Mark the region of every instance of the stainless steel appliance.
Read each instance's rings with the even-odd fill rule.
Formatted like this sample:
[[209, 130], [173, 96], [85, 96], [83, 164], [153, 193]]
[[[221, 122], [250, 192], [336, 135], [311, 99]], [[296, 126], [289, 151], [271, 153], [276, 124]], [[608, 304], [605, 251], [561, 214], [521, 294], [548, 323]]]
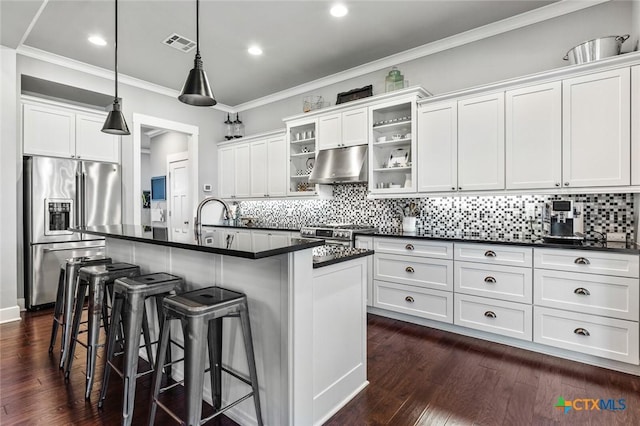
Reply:
[[24, 196], [25, 298], [28, 309], [32, 309], [55, 302], [58, 278], [61, 262], [70, 257], [104, 254], [104, 239], [92, 236], [87, 236], [69, 231], [69, 227], [82, 226], [120, 224], [122, 220], [121, 181], [120, 165], [104, 163], [42, 157], [24, 157]]
[[376, 227], [369, 225], [341, 224], [316, 224], [302, 227], [300, 233], [301, 237], [306, 238], [315, 238], [324, 239], [327, 245], [341, 245], [349, 247], [353, 247], [355, 242], [355, 233], [364, 234], [373, 233], [377, 231]]
[[367, 182], [367, 145], [356, 145], [358, 146], [345, 147], [322, 150], [319, 151], [309, 178], [310, 183], [326, 184], [363, 182]]
[[555, 200], [545, 204], [542, 214], [543, 234], [543, 239], [547, 241], [573, 243], [584, 239], [583, 226], [582, 203], [575, 203], [570, 200]]

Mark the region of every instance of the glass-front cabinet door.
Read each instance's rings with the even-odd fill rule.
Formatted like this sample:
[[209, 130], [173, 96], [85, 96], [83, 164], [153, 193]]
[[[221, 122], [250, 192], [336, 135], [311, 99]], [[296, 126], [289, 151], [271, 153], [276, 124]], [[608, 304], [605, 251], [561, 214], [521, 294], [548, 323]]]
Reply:
[[287, 174], [288, 178], [288, 184], [287, 195], [292, 196], [303, 196], [316, 195], [318, 191], [317, 185], [309, 183], [309, 176], [315, 164], [316, 153], [317, 119], [313, 118], [311, 119], [303, 119], [287, 123], [287, 141], [289, 165]]

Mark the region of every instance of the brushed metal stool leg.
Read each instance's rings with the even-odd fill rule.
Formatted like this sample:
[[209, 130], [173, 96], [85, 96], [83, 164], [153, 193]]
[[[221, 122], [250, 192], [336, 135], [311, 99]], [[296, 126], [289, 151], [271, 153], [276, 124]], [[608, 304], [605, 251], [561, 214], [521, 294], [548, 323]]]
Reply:
[[212, 405], [216, 412], [221, 408], [221, 399], [222, 387], [221, 383], [222, 379], [221, 357], [222, 351], [222, 317], [208, 321], [208, 347], [211, 385], [212, 399]]
[[90, 399], [90, 395], [92, 390], [94, 380], [100, 327], [104, 300], [105, 284], [100, 278], [92, 279], [89, 286], [89, 302], [87, 344], [87, 361], [86, 382], [85, 399]]
[[[162, 302], [166, 294], [162, 294], [154, 297], [154, 298], [158, 320], [158, 324], [161, 325], [164, 323], [164, 318], [165, 314], [162, 308]], [[172, 359], [171, 346], [170, 343], [167, 347], [165, 364], [170, 364], [165, 369], [165, 373], [169, 379], [173, 378], [172, 377], [172, 364], [171, 366]], [[160, 342], [158, 345], [156, 348], [156, 357], [160, 347]], [[169, 329], [169, 340], [171, 340], [171, 335]], [[158, 343], [160, 339], [158, 336]]]
[[250, 376], [251, 385], [253, 392], [253, 397], [257, 420], [259, 426], [263, 425], [261, 410], [257, 372], [254, 353], [253, 342], [247, 304], [245, 299], [240, 305], [240, 319], [242, 328], [242, 332], [244, 340], [245, 348]]
[[54, 310], [54, 315], [51, 334], [50, 343], [48, 350], [49, 354], [53, 352], [53, 348], [57, 337], [58, 328], [60, 324], [59, 322], [61, 319], [63, 311], [64, 287], [65, 275], [65, 269], [61, 268], [60, 270], [57, 291], [56, 300]]
[[185, 360], [184, 365], [185, 375], [185, 397], [186, 425], [191, 426], [200, 425], [201, 420], [203, 393], [204, 377], [203, 373], [205, 365], [206, 347], [206, 341], [202, 337], [207, 335], [208, 328], [207, 323], [203, 317], [190, 317], [187, 322], [184, 332]]
[[74, 358], [75, 352], [81, 320], [82, 315], [86, 289], [87, 289], [88, 283], [78, 278], [77, 281], [77, 294], [75, 307], [74, 311], [72, 328], [69, 339], [69, 347], [67, 356], [65, 358], [65, 365], [64, 369], [65, 375], [65, 379], [69, 380], [70, 371]]
[[153, 374], [153, 381], [149, 413], [149, 426], [153, 425], [155, 421], [155, 417], [157, 409], [157, 401], [161, 384], [163, 367], [168, 347], [169, 347], [169, 332], [171, 321], [168, 313], [163, 309], [163, 319], [160, 323], [160, 334], [156, 357], [155, 370]]
[[[144, 312], [144, 297], [139, 294], [129, 294], [125, 301], [124, 316], [124, 355], [123, 376], [124, 384], [123, 388], [122, 421], [122, 425], [131, 425], [135, 399], [135, 394], [140, 341], [140, 333], [142, 326]], [[152, 358], [149, 362], [153, 362]]]
[[146, 302], [146, 298], [142, 298], [142, 305], [141, 309], [142, 319], [141, 323], [144, 340], [146, 354], [149, 365], [153, 368], [154, 363], [153, 361], [154, 359], [151, 347], [151, 336], [148, 318], [145, 302]]
[[76, 266], [67, 264], [65, 270], [64, 293], [63, 320], [63, 332], [61, 338], [61, 351], [59, 368], [63, 368], [65, 362], [68, 354], [71, 336], [73, 311], [74, 307], [74, 301], [77, 295], [76, 294], [77, 280], [76, 278], [77, 270]]
[[103, 376], [101, 391], [98, 403], [98, 408], [102, 408], [105, 399], [111, 372], [111, 365], [116, 349], [116, 341], [121, 323], [121, 319], [123, 303], [123, 298], [115, 296], [113, 301], [111, 328], [108, 334], [108, 338], [106, 346], [106, 358]]

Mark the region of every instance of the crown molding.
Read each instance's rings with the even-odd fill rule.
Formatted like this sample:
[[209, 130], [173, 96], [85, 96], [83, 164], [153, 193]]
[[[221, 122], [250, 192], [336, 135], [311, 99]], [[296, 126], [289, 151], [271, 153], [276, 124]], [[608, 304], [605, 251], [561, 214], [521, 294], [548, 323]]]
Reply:
[[608, 2], [613, 0], [586, 0], [582, 1], [562, 0], [561, 1], [486, 25], [389, 56], [325, 77], [234, 106], [235, 112], [241, 112], [305, 93], [383, 69], [477, 41], [581, 10], [600, 4]]
[[[114, 74], [113, 70], [109, 70], [39, 49], [24, 45], [20, 45], [16, 50], [19, 55], [39, 60], [109, 80], [114, 80]], [[178, 97], [181, 92], [120, 73], [118, 73], [119, 83], [167, 96], [174, 98]], [[227, 105], [219, 103], [210, 108], [230, 113], [235, 112], [234, 108]]]

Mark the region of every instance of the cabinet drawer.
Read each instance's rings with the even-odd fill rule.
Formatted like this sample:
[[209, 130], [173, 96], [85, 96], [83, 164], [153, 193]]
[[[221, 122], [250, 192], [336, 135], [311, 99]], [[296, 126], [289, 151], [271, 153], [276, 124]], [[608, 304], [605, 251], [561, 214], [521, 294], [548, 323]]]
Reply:
[[532, 267], [532, 249], [527, 247], [516, 247], [496, 245], [475, 244], [455, 243], [454, 254], [455, 260], [486, 263], [491, 264], [497, 264], [511, 266], [517, 266]]
[[379, 280], [401, 283], [411, 285], [451, 291], [453, 290], [453, 262], [449, 260], [434, 259], [376, 253], [374, 256], [374, 279]]
[[534, 337], [535, 342], [597, 356], [638, 365], [639, 361], [639, 330], [637, 322], [608, 318], [593, 315], [569, 312], [535, 306], [534, 311], [535, 332]]
[[535, 304], [556, 308], [635, 321], [639, 321], [639, 279], [631, 278], [537, 269], [534, 274], [534, 284]]
[[496, 265], [489, 265], [477, 263], [456, 261], [454, 275], [454, 287], [456, 292], [524, 303], [532, 303], [532, 269], [528, 268]]
[[374, 280], [374, 307], [390, 310], [420, 317], [449, 323], [453, 323], [453, 294], [449, 292], [420, 288]]
[[536, 248], [534, 251], [534, 264], [535, 268], [553, 269], [565, 271], [584, 272], [596, 274], [621, 276], [635, 278], [639, 277], [640, 263], [638, 255], [610, 253], [595, 251], [563, 249], [540, 249]]
[[433, 241], [429, 240], [411, 239], [381, 238], [376, 237], [374, 251], [378, 253], [399, 254], [404, 255], [435, 258], [446, 259], [453, 259], [453, 243]]
[[460, 294], [454, 294], [455, 308], [455, 315], [454, 324], [479, 330], [503, 335], [529, 341], [532, 341], [532, 309], [531, 305], [508, 302]]

